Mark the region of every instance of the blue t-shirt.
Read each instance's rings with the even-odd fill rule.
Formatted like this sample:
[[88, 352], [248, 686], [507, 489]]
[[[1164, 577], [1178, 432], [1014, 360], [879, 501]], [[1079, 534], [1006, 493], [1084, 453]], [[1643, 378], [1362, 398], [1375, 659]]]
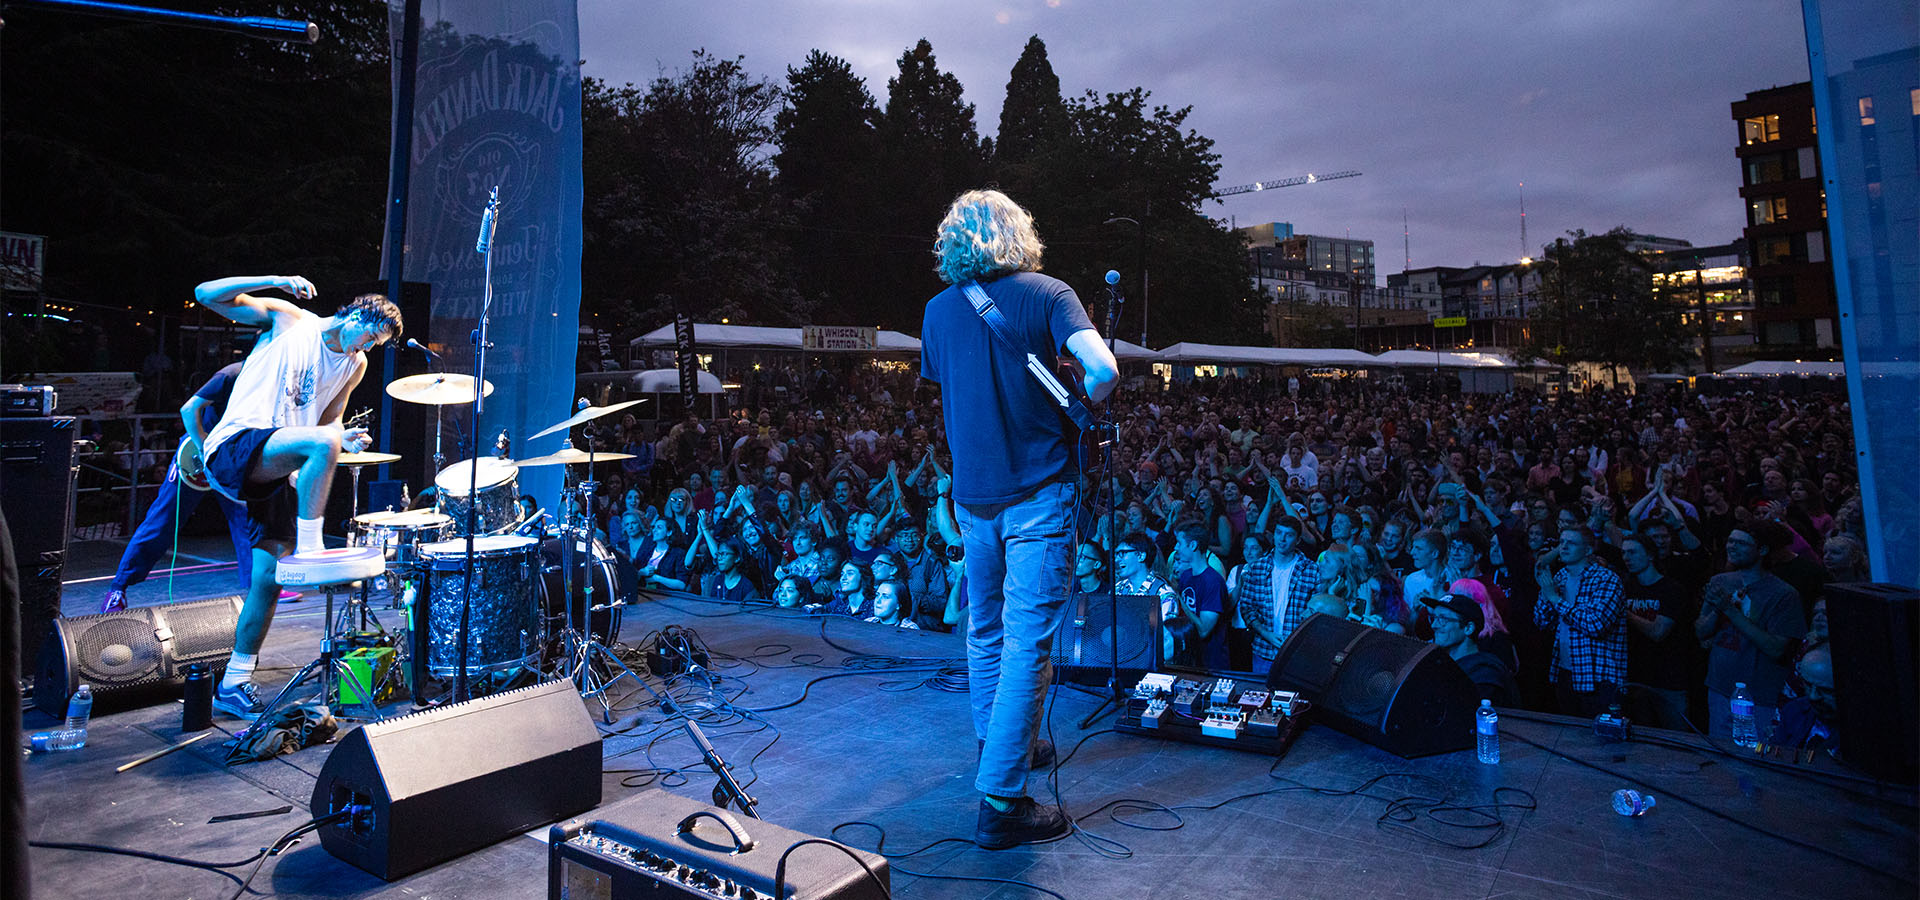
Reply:
[[1198, 574], [1188, 570], [1182, 572], [1179, 579], [1179, 589], [1182, 604], [1190, 603], [1196, 615], [1212, 612], [1220, 615], [1205, 642], [1202, 654], [1203, 665], [1210, 669], [1226, 669], [1229, 664], [1229, 652], [1226, 640], [1229, 624], [1224, 616], [1226, 592], [1224, 579], [1210, 566], [1205, 566]]
[[195, 392], [195, 396], [208, 401], [208, 405], [202, 408], [199, 414], [203, 428], [211, 432], [223, 414], [233, 391], [235, 382], [243, 364], [237, 362], [221, 368], [202, 386]]
[[[927, 302], [922, 327], [922, 377], [941, 385], [941, 400], [947, 439], [953, 455], [953, 496], [957, 503], [984, 505], [1007, 503], [1022, 499], [1066, 470], [1070, 461], [1065, 422], [1055, 403], [1027, 370], [1025, 356], [1012, 353], [999, 343], [958, 286], [951, 286]], [[1094, 327], [1075, 292], [1064, 282], [1038, 273], [1020, 271], [982, 284], [1026, 349], [1051, 368], [1071, 335]]]

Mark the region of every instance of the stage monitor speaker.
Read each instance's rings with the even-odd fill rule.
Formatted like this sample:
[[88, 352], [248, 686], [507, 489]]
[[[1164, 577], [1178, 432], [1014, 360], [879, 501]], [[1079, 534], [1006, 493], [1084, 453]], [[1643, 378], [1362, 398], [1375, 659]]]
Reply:
[[877, 853], [836, 845], [762, 820], [740, 818], [729, 812], [653, 788], [627, 797], [596, 811], [593, 820], [575, 819], [554, 826], [549, 833], [549, 900], [707, 900], [711, 898], [825, 900], [877, 900], [891, 896], [889, 862]]
[[39, 646], [52, 619], [59, 615], [65, 560], [73, 527], [71, 502], [76, 471], [74, 442], [78, 432], [72, 417], [0, 417], [0, 509], [8, 519], [18, 566], [21, 597], [21, 647], [25, 653]]
[[1435, 645], [1341, 618], [1316, 613], [1301, 623], [1279, 651], [1269, 677], [1268, 687], [1297, 691], [1312, 702], [1315, 720], [1400, 756], [1408, 758], [1467, 749], [1474, 744], [1474, 719], [1479, 699], [1477, 690], [1459, 666]]
[[309, 806], [316, 819], [352, 808], [351, 817], [320, 827], [321, 844], [330, 854], [389, 882], [518, 834], [591, 810], [601, 801], [602, 752], [600, 737], [570, 679], [559, 680], [372, 723], [348, 733], [331, 752], [317, 780]]
[[1056, 680], [1105, 686], [1111, 671], [1110, 663], [1115, 657], [1113, 630], [1117, 620], [1118, 631], [1118, 666], [1123, 684], [1129, 684], [1145, 673], [1162, 668], [1160, 657], [1161, 609], [1159, 597], [1151, 595], [1119, 594], [1114, 596], [1119, 614], [1115, 619], [1107, 593], [1077, 594], [1071, 599], [1071, 615], [1054, 638], [1052, 657]]
[[1838, 740], [1843, 761], [1874, 777], [1909, 784], [1916, 782], [1916, 762], [1920, 757], [1920, 706], [1916, 697], [1916, 647], [1920, 647], [1920, 593], [1909, 587], [1875, 583], [1830, 584], [1824, 587], [1834, 669]]
[[157, 606], [133, 607], [119, 611], [55, 619], [40, 648], [34, 687], [35, 707], [57, 717], [63, 714], [70, 694], [83, 682], [92, 686], [98, 709], [128, 708], [178, 697], [189, 665], [204, 664], [221, 669], [233, 649], [235, 626], [245, 598], [232, 596]]

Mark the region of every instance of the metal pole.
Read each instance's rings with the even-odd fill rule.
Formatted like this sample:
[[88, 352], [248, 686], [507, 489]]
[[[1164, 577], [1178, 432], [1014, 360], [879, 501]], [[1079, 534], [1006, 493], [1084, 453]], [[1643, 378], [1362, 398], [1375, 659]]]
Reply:
[[[414, 114], [421, 0], [404, 0], [402, 33], [394, 54], [394, 100], [390, 133], [390, 163], [388, 215], [384, 259], [388, 298], [397, 305], [401, 302], [407, 213], [407, 199], [410, 176], [411, 125]], [[380, 451], [391, 452], [394, 401], [384, 390], [380, 392]], [[397, 364], [398, 350], [390, 341], [385, 348], [383, 371], [391, 380]], [[390, 478], [390, 464], [381, 464], [377, 476], [380, 481]], [[440, 408], [435, 407], [436, 421]]]

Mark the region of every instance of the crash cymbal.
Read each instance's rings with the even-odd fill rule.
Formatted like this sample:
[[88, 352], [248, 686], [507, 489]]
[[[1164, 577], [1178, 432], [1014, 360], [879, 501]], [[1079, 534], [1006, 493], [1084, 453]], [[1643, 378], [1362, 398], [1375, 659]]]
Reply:
[[337, 459], [337, 465], [352, 467], [384, 464], [400, 461], [403, 457], [398, 454], [379, 452], [342, 452]]
[[531, 436], [530, 440], [539, 438], [549, 434], [564, 430], [605, 415], [627, 408], [643, 401], [638, 399], [603, 407], [588, 406], [566, 420], [549, 427]]
[[[588, 453], [568, 447], [551, 455], [516, 461], [516, 465], [522, 467], [557, 465], [586, 464], [589, 460]], [[634, 458], [633, 454], [613, 452], [597, 452], [592, 455], [592, 462], [596, 463], [620, 461]]]
[[[471, 403], [474, 399], [472, 386], [475, 380], [469, 374], [429, 373], [401, 378], [386, 385], [386, 393], [397, 400], [426, 405], [447, 405]], [[491, 382], [483, 382], [483, 395], [490, 396], [495, 389]]]

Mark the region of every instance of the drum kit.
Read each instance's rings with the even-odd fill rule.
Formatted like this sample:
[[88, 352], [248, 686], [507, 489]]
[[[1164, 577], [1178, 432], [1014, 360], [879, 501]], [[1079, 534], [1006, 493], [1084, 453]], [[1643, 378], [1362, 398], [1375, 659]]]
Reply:
[[[521, 672], [575, 679], [583, 696], [598, 701], [604, 720], [612, 721], [608, 687], [632, 673], [608, 647], [617, 633], [619, 611], [632, 599], [635, 586], [625, 582], [609, 548], [597, 538], [590, 512], [599, 483], [593, 479], [593, 466], [633, 458], [630, 454], [572, 449], [530, 459], [477, 456], [440, 469], [439, 436], [436, 424], [434, 508], [358, 512], [359, 469], [401, 460], [391, 453], [342, 453], [337, 462], [353, 476], [354, 499], [347, 547], [282, 559], [281, 580], [323, 589], [328, 600], [321, 656], [299, 672], [266, 709], [272, 713], [310, 674], [325, 674], [324, 701], [334, 707], [341, 696], [366, 699], [403, 679], [419, 708], [434, 679], [493, 679], [506, 684]], [[342, 650], [384, 631], [371, 611], [381, 598], [406, 613], [406, 638], [394, 641], [396, 659], [380, 688], [351, 682], [338, 691], [343, 679], [356, 676], [342, 661]], [[521, 509], [518, 475], [522, 467], [585, 466], [584, 476], [561, 488], [559, 519]], [[387, 385], [387, 393], [401, 401], [439, 406], [472, 402], [474, 378], [465, 375], [437, 374], [404, 378]], [[533, 435], [537, 438], [587, 423], [640, 401], [595, 408], [582, 403], [576, 414]], [[349, 597], [337, 615], [334, 608], [336, 589]], [[363, 703], [371, 719], [380, 716], [370, 703]]]

